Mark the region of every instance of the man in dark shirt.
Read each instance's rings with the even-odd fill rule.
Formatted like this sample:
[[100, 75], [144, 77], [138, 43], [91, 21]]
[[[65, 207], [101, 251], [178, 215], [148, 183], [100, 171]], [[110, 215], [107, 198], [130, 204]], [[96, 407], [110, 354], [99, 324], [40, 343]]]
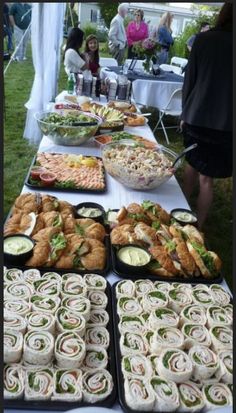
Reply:
[[4, 2], [3, 10], [3, 14], [4, 32], [4, 37], [7, 36], [7, 49], [9, 53], [12, 49], [13, 51], [12, 33], [12, 29], [10, 24], [9, 15], [9, 8], [7, 4], [5, 3]]
[[29, 27], [31, 20], [31, 5], [28, 3], [14, 3], [11, 7], [9, 16], [11, 25], [14, 29], [15, 43], [16, 52], [14, 58], [15, 61], [19, 61], [26, 60], [26, 50], [28, 42], [30, 38], [30, 31]]
[[[188, 50], [191, 51], [193, 44], [196, 38], [197, 34], [193, 34], [190, 38], [189, 37], [186, 43]], [[210, 26], [208, 22], [202, 22], [201, 26], [200, 27], [200, 32], [198, 33], [208, 31], [210, 28]]]

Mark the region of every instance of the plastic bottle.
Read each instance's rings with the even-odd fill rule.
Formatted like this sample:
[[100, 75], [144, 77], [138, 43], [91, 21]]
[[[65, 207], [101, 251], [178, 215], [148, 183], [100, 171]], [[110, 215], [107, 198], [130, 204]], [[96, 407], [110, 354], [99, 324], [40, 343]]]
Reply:
[[68, 78], [67, 85], [67, 90], [68, 94], [72, 94], [74, 93], [74, 89], [75, 85], [74, 77], [73, 73], [71, 73]]

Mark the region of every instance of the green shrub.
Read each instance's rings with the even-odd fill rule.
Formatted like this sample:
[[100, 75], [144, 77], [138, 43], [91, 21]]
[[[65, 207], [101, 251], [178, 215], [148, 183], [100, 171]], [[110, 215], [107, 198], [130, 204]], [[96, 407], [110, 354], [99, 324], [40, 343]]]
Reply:
[[84, 32], [84, 39], [85, 39], [90, 35], [92, 34], [97, 35], [97, 28], [95, 24], [93, 23], [87, 23], [86, 25], [82, 27], [82, 29]]

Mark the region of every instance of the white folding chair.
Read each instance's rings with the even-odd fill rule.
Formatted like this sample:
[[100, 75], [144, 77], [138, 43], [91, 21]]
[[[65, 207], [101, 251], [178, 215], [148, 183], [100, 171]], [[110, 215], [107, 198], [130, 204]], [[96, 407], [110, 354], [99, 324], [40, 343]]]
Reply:
[[169, 144], [169, 141], [165, 126], [164, 127], [163, 119], [164, 115], [168, 115], [170, 116], [177, 117], [181, 115], [182, 109], [182, 89], [180, 88], [178, 89], [177, 89], [173, 92], [172, 93], [165, 107], [163, 108], [157, 108], [159, 111], [159, 119], [154, 129], [153, 128], [153, 133], [155, 132], [158, 127], [160, 123], [163, 130], [167, 144]]
[[179, 75], [182, 75], [182, 71], [181, 67], [176, 66], [168, 64], [161, 64], [160, 67], [162, 70], [175, 73]]
[[106, 57], [100, 57], [99, 62], [101, 67], [112, 66], [118, 66], [118, 64], [116, 60], [117, 59]]
[[183, 69], [187, 64], [188, 63], [188, 59], [175, 56], [171, 58], [171, 65], [175, 65], [181, 67]]

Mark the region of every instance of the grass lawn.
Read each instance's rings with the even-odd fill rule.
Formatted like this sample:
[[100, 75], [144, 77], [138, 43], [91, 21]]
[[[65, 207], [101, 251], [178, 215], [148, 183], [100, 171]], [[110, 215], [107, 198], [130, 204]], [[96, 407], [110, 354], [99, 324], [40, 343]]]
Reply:
[[[27, 54], [28, 60], [24, 62], [12, 62], [4, 78], [5, 95], [4, 138], [4, 216], [6, 216], [16, 197], [20, 194], [28, 169], [38, 147], [29, 144], [23, 137], [24, 128], [27, 110], [24, 105], [29, 98], [34, 76], [34, 70], [31, 55], [31, 50], [29, 46]], [[232, 286], [232, 178], [223, 180], [215, 180], [214, 189], [214, 202], [205, 226], [204, 230], [208, 242], [212, 250], [217, 252], [223, 260], [223, 272], [231, 288]], [[179, 153], [183, 148], [182, 140], [182, 136], [176, 133], [175, 129], [170, 129], [168, 132], [170, 143], [169, 148]], [[58, 88], [58, 93], [66, 87], [67, 78], [62, 63], [61, 67]], [[147, 109], [152, 112], [149, 123], [152, 130], [157, 120], [157, 111], [152, 108]], [[160, 143], [164, 145], [166, 144], [162, 131], [158, 130], [155, 135]], [[181, 186], [183, 167], [178, 170], [177, 178]], [[191, 209], [195, 210], [196, 192], [190, 202]], [[100, 55], [106, 56], [105, 52]]]

